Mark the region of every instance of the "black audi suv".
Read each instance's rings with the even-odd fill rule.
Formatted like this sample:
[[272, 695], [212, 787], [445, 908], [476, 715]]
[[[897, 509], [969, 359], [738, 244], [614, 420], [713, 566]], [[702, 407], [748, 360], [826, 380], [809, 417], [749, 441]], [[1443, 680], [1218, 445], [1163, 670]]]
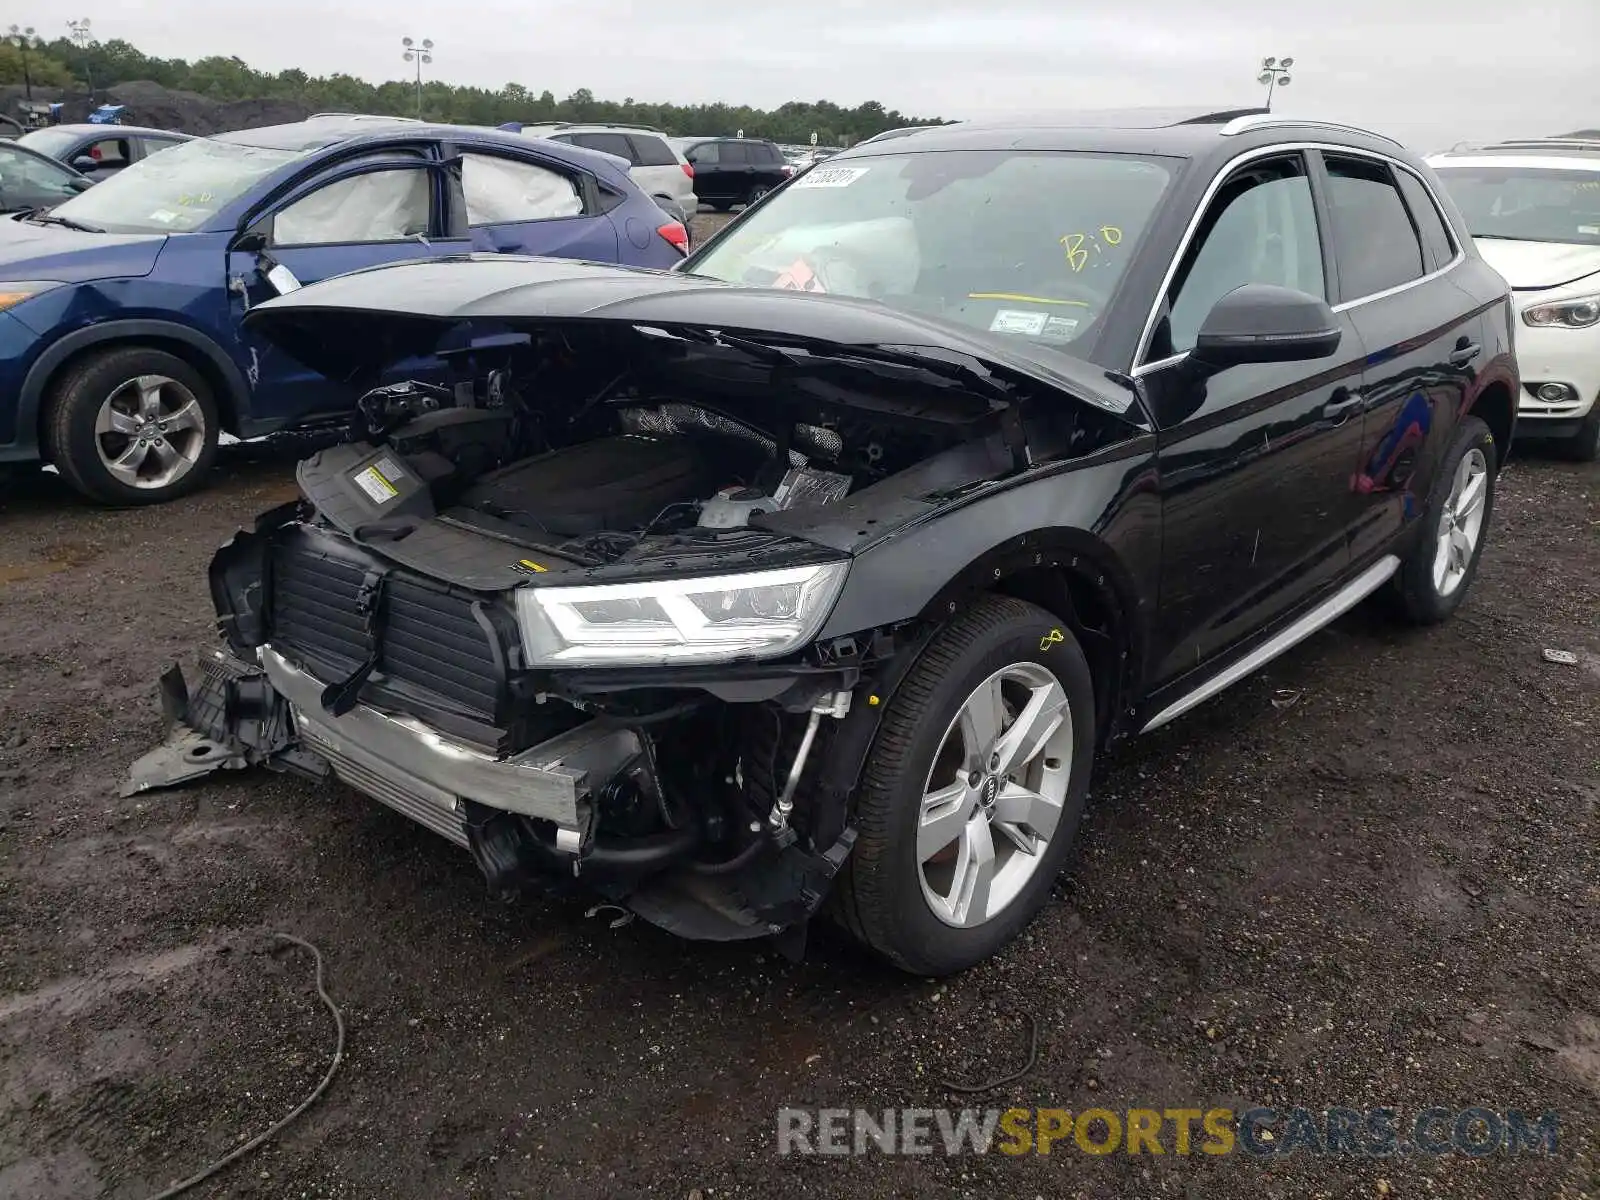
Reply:
[[591, 889], [688, 938], [776, 937], [792, 953], [819, 912], [909, 972], [946, 974], [995, 954], [1042, 905], [1071, 848], [1099, 747], [1169, 723], [1378, 592], [1402, 621], [1440, 622], [1466, 598], [1487, 536], [1518, 395], [1506, 283], [1485, 265], [1425, 163], [1393, 141], [1362, 129], [1245, 112], [1107, 115], [929, 128], [848, 151], [804, 173], [668, 273], [488, 254], [380, 267], [317, 284], [255, 307], [246, 321], [280, 349], [363, 394], [349, 440], [299, 465], [300, 499], [268, 512], [215, 556], [210, 578], [225, 645], [206, 653], [193, 689], [176, 669], [163, 680], [173, 738], [134, 767], [130, 791], [250, 762], [340, 778], [467, 849], [499, 895], [536, 887]]

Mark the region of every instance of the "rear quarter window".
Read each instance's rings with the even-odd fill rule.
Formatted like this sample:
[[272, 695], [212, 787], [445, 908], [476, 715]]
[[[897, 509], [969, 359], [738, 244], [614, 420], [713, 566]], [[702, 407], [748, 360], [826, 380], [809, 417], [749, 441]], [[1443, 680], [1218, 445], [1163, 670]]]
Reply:
[[676, 166], [678, 161], [664, 139], [653, 135], [636, 133], [628, 135], [634, 150], [633, 163], [642, 166]]
[[624, 159], [634, 165], [641, 165], [636, 157], [634, 148], [628, 137], [620, 133], [602, 132], [573, 134], [573, 142], [580, 146], [610, 154]]

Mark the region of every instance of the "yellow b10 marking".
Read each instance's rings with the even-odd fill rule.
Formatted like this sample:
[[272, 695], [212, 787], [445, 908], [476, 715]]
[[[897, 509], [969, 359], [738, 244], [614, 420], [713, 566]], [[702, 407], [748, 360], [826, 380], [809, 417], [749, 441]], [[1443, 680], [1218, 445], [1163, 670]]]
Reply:
[[1121, 228], [1107, 224], [1100, 226], [1097, 239], [1082, 233], [1072, 233], [1065, 235], [1058, 240], [1065, 250], [1067, 263], [1074, 273], [1081, 272], [1089, 261], [1092, 252], [1097, 253], [1105, 246], [1120, 245], [1123, 235]]

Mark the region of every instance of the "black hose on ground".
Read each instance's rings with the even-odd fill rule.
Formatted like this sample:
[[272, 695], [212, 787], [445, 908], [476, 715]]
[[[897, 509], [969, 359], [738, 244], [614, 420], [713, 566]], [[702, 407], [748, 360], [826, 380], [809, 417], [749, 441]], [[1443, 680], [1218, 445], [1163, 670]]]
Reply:
[[278, 940], [301, 947], [314, 955], [316, 969], [315, 985], [318, 996], [334, 1018], [336, 1030], [336, 1043], [332, 1060], [327, 1071], [315, 1088], [300, 1104], [277, 1123], [253, 1139], [186, 1179], [149, 1198], [149, 1200], [170, 1200], [203, 1182], [274, 1137], [301, 1115], [326, 1091], [342, 1061], [345, 1041], [345, 1028], [341, 1012], [326, 990], [324, 984], [324, 965], [321, 953], [313, 944], [294, 936], [279, 932], [272, 935]]

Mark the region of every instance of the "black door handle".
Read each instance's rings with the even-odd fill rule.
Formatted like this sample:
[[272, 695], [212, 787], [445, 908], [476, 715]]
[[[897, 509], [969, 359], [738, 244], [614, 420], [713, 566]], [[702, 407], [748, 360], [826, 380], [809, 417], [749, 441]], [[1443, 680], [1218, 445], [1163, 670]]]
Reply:
[[1462, 342], [1449, 356], [1449, 360], [1452, 365], [1465, 365], [1477, 357], [1481, 349], [1480, 344], [1475, 342]]
[[1343, 424], [1362, 404], [1363, 398], [1359, 392], [1352, 392], [1342, 387], [1335, 390], [1322, 410], [1323, 416], [1335, 425]]

